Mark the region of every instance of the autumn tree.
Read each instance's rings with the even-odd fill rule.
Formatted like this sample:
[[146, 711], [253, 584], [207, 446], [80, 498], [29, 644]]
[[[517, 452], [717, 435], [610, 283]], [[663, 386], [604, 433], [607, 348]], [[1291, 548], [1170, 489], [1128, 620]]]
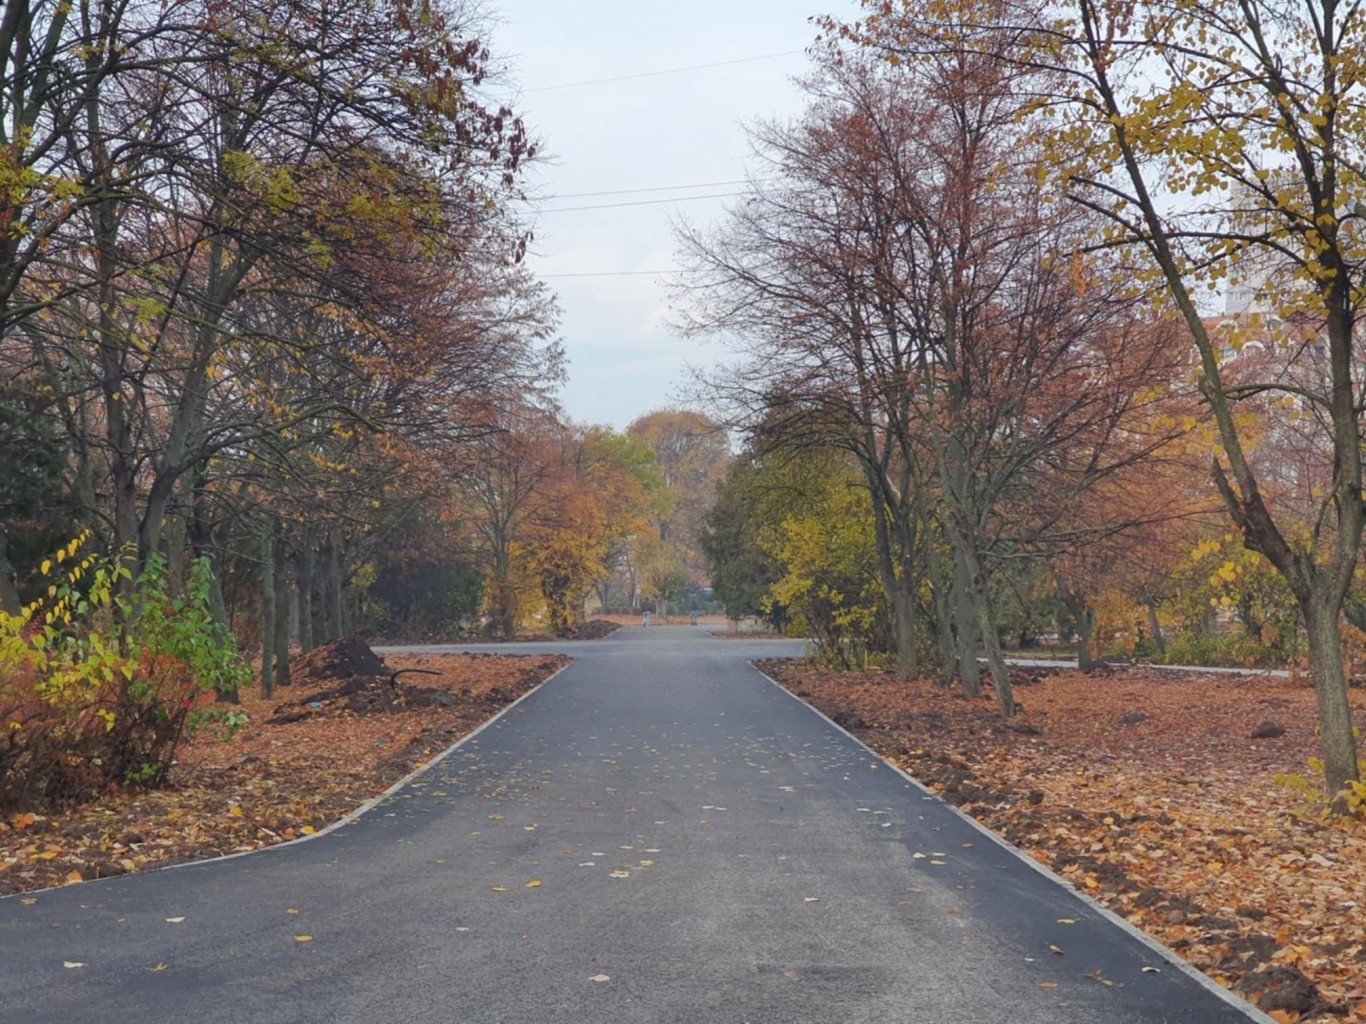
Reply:
[[[838, 30], [899, 63], [917, 62], [922, 55], [965, 51], [988, 54], [1005, 69], [1045, 72], [1033, 127], [1052, 150], [1046, 174], [1106, 224], [1095, 240], [1126, 255], [1142, 283], [1161, 292], [1182, 324], [1198, 369], [1198, 386], [1218, 431], [1219, 448], [1210, 455], [1211, 474], [1246, 545], [1269, 559], [1293, 592], [1308, 634], [1327, 792], [1335, 798], [1360, 778], [1343, 666], [1340, 618], [1357, 564], [1363, 524], [1360, 418], [1363, 407], [1355, 333], [1364, 269], [1359, 215], [1366, 193], [1362, 164], [1362, 24], [1355, 9], [1330, 2], [1275, 8], [1237, 2], [1116, 4], [1086, 0], [1049, 6], [954, 0], [946, 3], [864, 4], [865, 19]], [[1317, 458], [1324, 487], [1306, 497], [1317, 508], [1306, 531], [1270, 497], [1266, 470], [1253, 460], [1241, 408], [1270, 395], [1310, 414], [1319, 431]], [[1224, 281], [1250, 289], [1264, 315], [1225, 335], [1212, 330], [1203, 315], [1202, 298]], [[1249, 327], [1270, 340], [1277, 355], [1247, 377], [1232, 356], [1249, 338]]]
[[705, 581], [704, 564], [699, 541], [705, 516], [712, 503], [717, 486], [724, 474], [730, 458], [728, 437], [724, 428], [701, 412], [681, 409], [660, 409], [638, 418], [628, 426], [627, 433], [639, 439], [654, 456], [654, 461], [662, 480], [666, 501], [657, 512], [657, 537], [677, 551], [693, 584], [701, 584]]
[[786, 436], [850, 452], [866, 477], [881, 575], [893, 610], [899, 671], [912, 675], [924, 630], [917, 627], [917, 596], [925, 586], [937, 587], [935, 632], [969, 697], [980, 690], [978, 656], [984, 649], [1002, 712], [1010, 715], [1014, 705], [993, 619], [990, 578], [993, 560], [1039, 544], [1076, 496], [1122, 465], [1145, 457], [1169, 436], [1150, 411], [1173, 360], [1161, 332], [1148, 329], [1118, 293], [1113, 268], [1077, 253], [1075, 216], [1046, 203], [1032, 174], [1032, 145], [1016, 122], [1027, 98], [1018, 83], [975, 54], [952, 54], [903, 75], [851, 52], [829, 54], [808, 87], [814, 103], [805, 118], [792, 125], [766, 126], [758, 136], [771, 168], [725, 229], [710, 237], [694, 233], [683, 238], [702, 284], [691, 283], [695, 330], [722, 330], [749, 338], [748, 362], [715, 387], [755, 423], [787, 420]]

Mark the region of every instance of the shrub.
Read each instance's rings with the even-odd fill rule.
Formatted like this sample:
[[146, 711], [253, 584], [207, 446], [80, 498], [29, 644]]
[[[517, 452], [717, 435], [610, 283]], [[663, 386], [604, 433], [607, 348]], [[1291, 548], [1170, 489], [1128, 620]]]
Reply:
[[[209, 610], [210, 567], [203, 559], [192, 564], [182, 593], [170, 596], [165, 562], [155, 558], [135, 582], [120, 561], [74, 557], [87, 538], [83, 534], [56, 555], [56, 564], [72, 563], [41, 598], [16, 615], [0, 614], [0, 808], [29, 809], [86, 799], [113, 786], [161, 784], [173, 761], [177, 745], [189, 733], [212, 724], [232, 731], [242, 719], [212, 703], [217, 691], [247, 684], [251, 672], [238, 660], [232, 638], [216, 627]], [[53, 569], [53, 559], [42, 563], [45, 576]]]

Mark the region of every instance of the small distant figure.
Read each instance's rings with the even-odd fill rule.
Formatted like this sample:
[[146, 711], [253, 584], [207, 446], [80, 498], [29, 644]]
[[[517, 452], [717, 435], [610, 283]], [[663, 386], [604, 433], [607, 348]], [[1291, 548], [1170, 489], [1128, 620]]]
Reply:
[[690, 614], [691, 625], [696, 626], [698, 623], [698, 612], [694, 609]]
[[643, 627], [649, 627], [651, 619], [651, 613], [647, 611], [643, 615], [643, 619], [642, 623]]

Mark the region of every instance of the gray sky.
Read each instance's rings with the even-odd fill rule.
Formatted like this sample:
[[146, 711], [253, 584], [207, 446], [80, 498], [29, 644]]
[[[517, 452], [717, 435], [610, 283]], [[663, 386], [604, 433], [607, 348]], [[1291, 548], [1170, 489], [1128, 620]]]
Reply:
[[[559, 294], [570, 378], [560, 397], [572, 419], [623, 427], [635, 417], [667, 404], [687, 378], [686, 365], [712, 363], [726, 354], [716, 345], [685, 342], [667, 329], [668, 295], [662, 274], [675, 266], [671, 220], [683, 216], [702, 226], [722, 217], [727, 198], [674, 201], [677, 197], [737, 192], [739, 184], [647, 192], [630, 190], [736, 182], [744, 177], [750, 156], [742, 125], [761, 117], [794, 115], [801, 109], [800, 95], [790, 79], [806, 70], [804, 51], [817, 34], [807, 17], [816, 12], [851, 12], [850, 0], [501, 0], [491, 46], [513, 66], [509, 78], [522, 89], [514, 104], [543, 141], [550, 158], [532, 173], [543, 194], [530, 266]], [[724, 66], [584, 85], [574, 83], [741, 60]], [[568, 208], [660, 200], [671, 201], [593, 210]], [[564, 274], [618, 274], [622, 276], [559, 277]]]

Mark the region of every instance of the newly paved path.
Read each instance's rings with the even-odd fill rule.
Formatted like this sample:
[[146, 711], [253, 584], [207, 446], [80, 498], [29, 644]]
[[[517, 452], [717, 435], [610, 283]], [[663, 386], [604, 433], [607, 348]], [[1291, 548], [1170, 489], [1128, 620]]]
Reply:
[[573, 644], [574, 664], [408, 787], [355, 823], [317, 840], [243, 857], [83, 885], [0, 902], [0, 1020], [8, 1024], [283, 1022], [494, 1024], [673, 1022], [732, 1024], [1226, 1022], [1254, 1020], [999, 845], [747, 666], [747, 659], [789, 646], [710, 639], [700, 628], [626, 629], [605, 640]]

